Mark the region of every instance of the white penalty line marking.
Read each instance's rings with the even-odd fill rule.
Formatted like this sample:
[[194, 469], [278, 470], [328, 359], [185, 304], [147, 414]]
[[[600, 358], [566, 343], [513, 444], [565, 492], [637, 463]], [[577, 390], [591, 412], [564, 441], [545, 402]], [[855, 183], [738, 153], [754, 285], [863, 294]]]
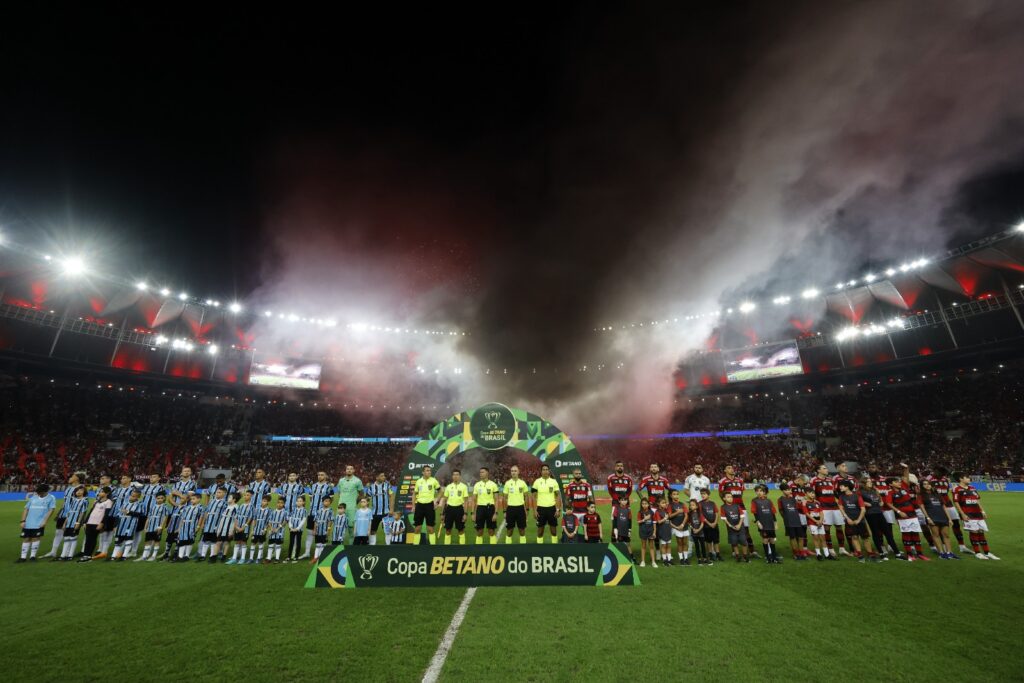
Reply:
[[434, 683], [438, 680], [459, 629], [477, 589], [476, 587], [469, 587], [466, 592], [447, 629], [422, 679], [422, 683]]

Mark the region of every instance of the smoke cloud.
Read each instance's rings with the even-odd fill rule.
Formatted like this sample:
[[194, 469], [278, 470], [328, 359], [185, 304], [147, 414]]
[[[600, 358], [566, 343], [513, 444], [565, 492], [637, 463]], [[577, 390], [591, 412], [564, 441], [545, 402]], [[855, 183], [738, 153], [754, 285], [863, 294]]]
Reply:
[[[651, 429], [665, 425], [673, 403], [672, 371], [686, 353], [705, 344], [714, 321], [649, 330], [597, 334], [596, 327], [704, 313], [749, 297], [826, 285], [872, 259], [898, 259], [941, 250], [953, 235], [974, 227], [958, 205], [958, 191], [972, 179], [1022, 159], [1024, 117], [1024, 6], [1013, 2], [850, 4], [736, 12], [704, 22], [658, 13], [580, 20], [566, 29], [565, 51], [546, 77], [537, 117], [512, 136], [490, 131], [453, 151], [414, 134], [361, 145], [359, 141], [285, 140], [273, 154], [266, 224], [270, 254], [257, 300], [276, 312], [301, 304], [300, 314], [338, 318], [336, 331], [316, 335], [267, 321], [257, 337], [299, 353], [323, 352], [351, 363], [354, 392], [386, 391], [412, 406], [439, 395], [457, 410], [491, 399], [530, 409], [573, 431]], [[357, 320], [404, 331], [361, 335], [343, 327]], [[458, 335], [424, 335], [404, 329], [458, 330]]]

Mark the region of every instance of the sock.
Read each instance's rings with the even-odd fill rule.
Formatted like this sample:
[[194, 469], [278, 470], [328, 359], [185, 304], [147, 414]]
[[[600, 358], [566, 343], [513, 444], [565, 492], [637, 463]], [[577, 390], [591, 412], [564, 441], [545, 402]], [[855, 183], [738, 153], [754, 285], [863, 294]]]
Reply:
[[450, 545], [452, 541], [452, 534], [449, 532], [444, 535], [444, 544], [446, 545]]
[[113, 557], [116, 558], [122, 557], [124, 550], [123, 544], [115, 544], [113, 553]]
[[981, 533], [971, 531], [969, 534], [970, 542], [973, 552], [977, 553], [981, 552], [981, 548], [980, 541]]
[[525, 534], [521, 532], [519, 538], [519, 543], [524, 545], [527, 541]]
[[478, 534], [475, 539], [475, 543], [479, 545], [484, 543], [484, 536], [479, 534]]
[[178, 546], [178, 555], [179, 559], [187, 559], [188, 555], [188, 546]]
[[73, 557], [77, 539], [73, 538], [64, 540], [63, 556], [69, 557]]
[[836, 535], [837, 545], [842, 546], [845, 544], [845, 535], [841, 527], [836, 526]]
[[[833, 544], [831, 535], [830, 531], [830, 527], [825, 527], [825, 542], [828, 549], [833, 549]], [[826, 552], [826, 557], [828, 554]]]
[[54, 539], [50, 554], [57, 554], [58, 550], [62, 550], [64, 533], [63, 529], [56, 530]]
[[261, 545], [257, 548], [252, 550], [256, 553], [254, 558], [251, 557], [251, 559], [255, 559], [258, 561], [262, 561], [263, 557], [263, 546]]
[[428, 533], [428, 543], [431, 545], [436, 545], [437, 540], [437, 536], [433, 533]]
[[30, 546], [30, 542], [22, 543], [21, 550], [21, 559], [26, 559], [28, 555]]
[[978, 532], [980, 544], [981, 544], [982, 552], [986, 553], [990, 553], [989, 545], [987, 541], [987, 537], [985, 536], [984, 532]]
[[815, 548], [815, 554], [819, 557], [822, 553], [821, 549], [819, 548]]
[[421, 541], [421, 538], [420, 533], [415, 533], [411, 535], [410, 541], [412, 545], [419, 545]]
[[100, 553], [106, 553], [110, 545], [112, 531], [105, 531], [100, 534], [100, 544], [98, 549]]
[[467, 544], [468, 538], [467, 534], [464, 531], [460, 536], [459, 544], [463, 545]]
[[165, 547], [164, 554], [163, 556], [166, 558], [171, 556], [174, 551], [175, 547], [175, 543], [172, 541], [168, 541]]
[[960, 521], [956, 519], [953, 520], [951, 520], [951, 525], [953, 529], [954, 534], [957, 540], [959, 545], [964, 546], [964, 538], [960, 523]]
[[317, 543], [315, 549], [315, 559], [319, 559], [321, 555], [324, 546], [325, 545]]
[[309, 555], [314, 542], [313, 534], [309, 534], [305, 540], [305, 555]]
[[134, 539], [130, 539], [125, 542], [125, 552], [128, 556], [132, 556], [134, 547]]

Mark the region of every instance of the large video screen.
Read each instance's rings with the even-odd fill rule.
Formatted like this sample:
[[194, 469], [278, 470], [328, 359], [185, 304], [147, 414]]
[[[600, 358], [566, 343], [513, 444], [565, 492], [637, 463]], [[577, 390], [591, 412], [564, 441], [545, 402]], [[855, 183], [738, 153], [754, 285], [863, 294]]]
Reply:
[[277, 357], [257, 354], [252, 361], [249, 378], [249, 385], [267, 386], [313, 390], [319, 390], [323, 364], [302, 359]]
[[748, 348], [732, 350], [724, 350], [722, 354], [728, 382], [738, 382], [802, 374], [803, 369], [796, 341], [787, 341]]

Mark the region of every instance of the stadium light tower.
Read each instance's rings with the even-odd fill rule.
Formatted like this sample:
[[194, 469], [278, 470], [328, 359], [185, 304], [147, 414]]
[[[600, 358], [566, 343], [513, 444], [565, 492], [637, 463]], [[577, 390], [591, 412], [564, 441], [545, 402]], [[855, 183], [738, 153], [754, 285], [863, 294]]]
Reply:
[[749, 301], [745, 301], [740, 304], [739, 309], [742, 313], [748, 313], [756, 309], [756, 304]]
[[233, 302], [229, 305], [229, 309], [231, 313], [237, 313], [241, 312], [243, 307], [240, 303], [236, 301], [237, 302]]
[[806, 289], [801, 293], [802, 298], [807, 299], [812, 299], [817, 297], [821, 293], [815, 288], [811, 287], [811, 288]]

